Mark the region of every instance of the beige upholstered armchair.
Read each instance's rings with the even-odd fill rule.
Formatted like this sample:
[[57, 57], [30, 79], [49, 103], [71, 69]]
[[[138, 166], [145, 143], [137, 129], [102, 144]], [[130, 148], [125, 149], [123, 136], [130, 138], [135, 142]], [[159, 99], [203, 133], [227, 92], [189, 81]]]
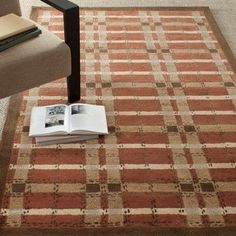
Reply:
[[[27, 89], [35, 87], [60, 78], [67, 77], [68, 97], [69, 102], [73, 102], [80, 99], [80, 91], [79, 42], [79, 7], [76, 5], [66, 0], [42, 0], [42, 1], [63, 12], [64, 16], [65, 38], [65, 42], [60, 39], [52, 33], [42, 27], [37, 25], [42, 31], [39, 37], [26, 41], [4, 51], [0, 52], [0, 98], [6, 97]], [[21, 15], [19, 0], [0, 0], [0, 16], [11, 13]]]

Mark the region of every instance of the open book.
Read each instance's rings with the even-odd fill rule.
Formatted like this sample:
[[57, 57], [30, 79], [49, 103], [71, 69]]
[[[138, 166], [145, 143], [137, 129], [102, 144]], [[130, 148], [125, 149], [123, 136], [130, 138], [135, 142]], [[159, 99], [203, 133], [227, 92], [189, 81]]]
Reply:
[[108, 133], [106, 117], [105, 111], [105, 107], [100, 105], [93, 105], [76, 103], [68, 106], [63, 104], [60, 104], [49, 106], [33, 107], [31, 116], [30, 129], [29, 135], [32, 137], [48, 136], [69, 135], [95, 135], [106, 134]]

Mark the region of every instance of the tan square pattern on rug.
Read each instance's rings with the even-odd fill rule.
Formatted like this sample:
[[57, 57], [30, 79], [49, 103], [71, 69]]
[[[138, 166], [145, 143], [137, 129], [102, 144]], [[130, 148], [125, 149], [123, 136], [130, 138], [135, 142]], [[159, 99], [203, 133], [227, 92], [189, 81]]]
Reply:
[[[20, 105], [19, 115], [8, 119], [8, 125], [5, 131], [6, 135], [1, 147], [1, 162], [9, 160], [8, 165], [2, 166], [7, 177], [2, 180], [2, 202], [0, 216], [2, 232], [32, 232], [33, 228], [48, 229], [47, 233], [58, 232], [63, 229], [76, 230], [83, 229], [83, 235], [87, 235], [87, 229], [98, 228], [103, 233], [102, 229], [111, 229], [114, 235], [117, 229], [139, 229], [138, 233], [151, 232], [169, 228], [168, 236], [172, 229], [198, 229], [199, 236], [203, 230], [217, 229], [219, 233], [236, 226], [236, 91], [235, 61], [207, 8], [126, 8], [122, 9], [81, 9], [81, 56], [82, 102], [105, 105], [109, 128], [109, 135], [95, 140], [43, 147], [36, 147], [28, 135], [31, 106], [66, 103], [66, 80], [62, 79], [25, 92], [17, 101]], [[63, 38], [62, 14], [47, 7], [34, 10], [38, 22]], [[12, 147], [8, 142], [11, 135], [13, 139]], [[10, 107], [14, 112], [16, 104]], [[16, 128], [12, 127], [15, 119]]]

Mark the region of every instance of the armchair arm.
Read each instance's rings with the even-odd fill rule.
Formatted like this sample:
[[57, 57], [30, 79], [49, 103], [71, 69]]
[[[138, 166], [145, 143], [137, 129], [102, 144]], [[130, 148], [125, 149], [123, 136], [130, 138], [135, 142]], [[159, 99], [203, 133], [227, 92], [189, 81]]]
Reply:
[[40, 0], [43, 2], [47, 4], [60, 11], [64, 12], [74, 8], [78, 8], [79, 7], [75, 4], [67, 0]]
[[75, 101], [80, 100], [80, 34], [79, 11], [79, 6], [67, 0], [40, 0], [43, 2], [62, 12], [63, 12], [64, 24], [64, 29], [65, 43], [70, 47], [71, 51], [71, 67], [72, 71], [71, 75], [67, 78], [67, 82], [68, 94], [69, 102], [71, 103]]

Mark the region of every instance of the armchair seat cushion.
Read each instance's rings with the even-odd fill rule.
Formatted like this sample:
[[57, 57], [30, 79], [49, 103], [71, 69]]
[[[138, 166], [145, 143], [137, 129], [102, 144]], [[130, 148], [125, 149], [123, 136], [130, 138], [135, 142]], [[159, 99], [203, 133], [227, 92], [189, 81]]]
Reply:
[[4, 51], [0, 52], [0, 98], [8, 96], [26, 89], [38, 86], [56, 79], [68, 76], [71, 72], [71, 58], [70, 49], [66, 43], [50, 32], [37, 25], [42, 31], [39, 37], [28, 40]]

